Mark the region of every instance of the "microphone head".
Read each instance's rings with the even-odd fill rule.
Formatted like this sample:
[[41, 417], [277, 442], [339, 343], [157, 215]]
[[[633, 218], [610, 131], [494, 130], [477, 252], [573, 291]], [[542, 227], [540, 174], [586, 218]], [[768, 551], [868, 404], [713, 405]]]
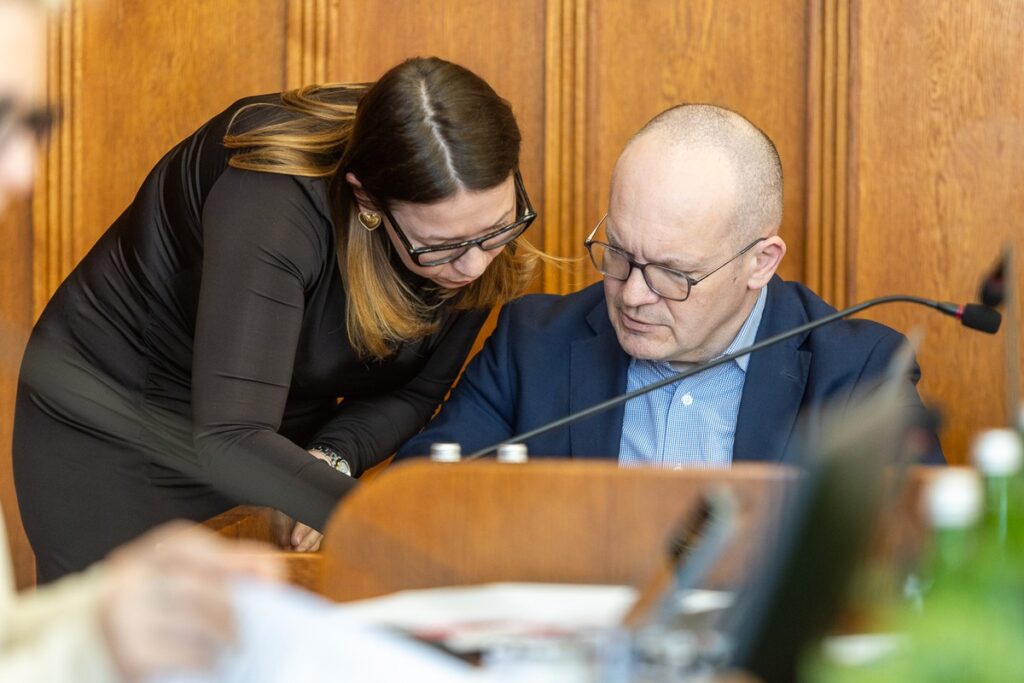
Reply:
[[986, 306], [975, 304], [967, 304], [963, 308], [960, 318], [962, 325], [969, 328], [992, 334], [996, 333], [1000, 326], [1002, 316], [999, 312]]

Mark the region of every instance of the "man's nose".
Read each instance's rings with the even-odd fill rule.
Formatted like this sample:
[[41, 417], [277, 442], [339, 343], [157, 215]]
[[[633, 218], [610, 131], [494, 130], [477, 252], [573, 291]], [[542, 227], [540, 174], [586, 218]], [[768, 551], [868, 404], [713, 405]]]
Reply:
[[660, 297], [649, 288], [644, 277], [642, 272], [639, 268], [633, 267], [623, 285], [622, 295], [623, 303], [632, 307], [646, 304], [655, 303]]

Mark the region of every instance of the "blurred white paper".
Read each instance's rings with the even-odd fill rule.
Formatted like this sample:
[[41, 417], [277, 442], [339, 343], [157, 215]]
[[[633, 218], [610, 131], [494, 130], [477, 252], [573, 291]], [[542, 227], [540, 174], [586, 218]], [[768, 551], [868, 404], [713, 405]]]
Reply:
[[[604, 631], [617, 629], [637, 598], [637, 590], [628, 586], [530, 583], [496, 583], [474, 586], [452, 587], [402, 591], [379, 597], [345, 604], [346, 614], [364, 621], [410, 633], [422, 639], [440, 643], [450, 650], [461, 653], [483, 650], [497, 642], [502, 642], [510, 638]], [[678, 611], [683, 614], [696, 614], [721, 610], [731, 606], [733, 596], [727, 592], [704, 590], [689, 590], [679, 597]]]
[[411, 632], [419, 632], [464, 623], [500, 621], [539, 624], [566, 630], [613, 627], [618, 625], [636, 598], [636, 589], [626, 586], [526, 583], [496, 583], [482, 585], [401, 591], [381, 597], [346, 603], [346, 613], [362, 620]]
[[340, 681], [348, 683], [387, 683], [392, 682], [443, 683], [479, 682], [482, 676], [481, 672], [458, 659], [433, 648], [348, 615], [345, 606], [329, 602], [310, 593], [286, 586], [246, 583], [237, 586], [235, 597], [239, 630], [239, 646], [222, 660], [216, 671], [206, 674], [164, 676], [152, 679], [150, 683], [313, 683]]

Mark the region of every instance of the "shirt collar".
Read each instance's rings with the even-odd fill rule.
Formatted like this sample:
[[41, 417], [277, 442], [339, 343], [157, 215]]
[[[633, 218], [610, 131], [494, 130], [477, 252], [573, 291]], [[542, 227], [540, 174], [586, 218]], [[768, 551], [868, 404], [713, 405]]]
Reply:
[[[715, 358], [729, 354], [753, 344], [756, 338], [766, 303], [767, 285], [761, 288], [755, 305], [744, 322], [736, 336], [723, 353]], [[629, 366], [632, 370], [639, 362], [655, 369], [663, 378], [680, 371], [669, 362], [649, 361], [639, 361], [633, 357]], [[732, 361], [745, 373], [749, 364], [750, 355], [746, 354]]]
[[[757, 302], [735, 338], [722, 355], [727, 355], [754, 344], [766, 302], [767, 285], [760, 290]], [[750, 354], [745, 354], [734, 361], [745, 374], [749, 363]]]

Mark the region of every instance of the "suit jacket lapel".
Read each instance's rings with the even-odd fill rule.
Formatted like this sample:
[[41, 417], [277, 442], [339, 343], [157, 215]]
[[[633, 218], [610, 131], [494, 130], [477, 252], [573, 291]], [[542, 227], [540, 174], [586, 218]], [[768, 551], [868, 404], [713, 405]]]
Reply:
[[[574, 341], [571, 347], [569, 399], [570, 411], [576, 412], [617, 395], [625, 391], [628, 365], [628, 357], [622, 350], [608, 318], [604, 298], [588, 313], [587, 320], [594, 334]], [[625, 406], [620, 406], [570, 425], [570, 446], [572, 457], [588, 457], [617, 458]]]
[[[806, 335], [802, 335], [757, 352], [751, 356], [746, 375], [737, 421], [734, 444], [734, 460], [757, 460], [780, 461], [784, 458], [806, 388], [812, 353], [801, 348]], [[790, 296], [777, 275], [768, 286], [768, 296], [757, 336], [757, 341], [783, 332], [808, 322], [804, 308]]]

